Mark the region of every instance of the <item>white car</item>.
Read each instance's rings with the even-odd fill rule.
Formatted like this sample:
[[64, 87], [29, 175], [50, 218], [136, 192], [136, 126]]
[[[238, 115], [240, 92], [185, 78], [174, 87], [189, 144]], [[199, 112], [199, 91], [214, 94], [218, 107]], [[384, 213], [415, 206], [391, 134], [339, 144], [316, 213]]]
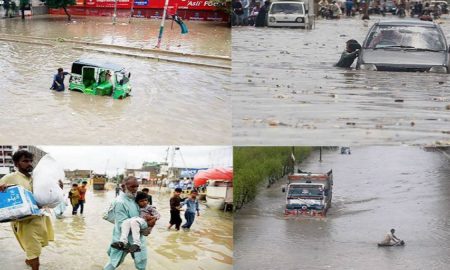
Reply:
[[268, 13], [268, 20], [267, 25], [270, 27], [305, 27], [308, 23], [308, 17], [305, 11], [305, 7], [304, 2], [290, 1], [281, 1], [277, 2], [273, 2], [270, 7]]

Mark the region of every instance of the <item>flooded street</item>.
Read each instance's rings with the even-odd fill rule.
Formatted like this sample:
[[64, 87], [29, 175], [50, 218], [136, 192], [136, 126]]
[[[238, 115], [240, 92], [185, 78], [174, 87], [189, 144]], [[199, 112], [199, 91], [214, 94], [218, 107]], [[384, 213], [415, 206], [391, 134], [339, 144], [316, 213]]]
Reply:
[[[130, 25], [123, 25], [121, 18], [116, 26], [111, 25], [110, 18], [75, 17], [75, 23], [67, 24], [64, 16], [38, 16], [23, 22], [19, 19], [0, 20], [0, 65], [3, 71], [0, 81], [2, 92], [0, 116], [2, 118], [0, 140], [7, 142], [14, 138], [14, 143], [18, 143], [55, 144], [162, 144], [167, 143], [196, 144], [200, 135], [204, 144], [230, 144], [231, 139], [223, 134], [231, 134], [231, 104], [228, 96], [229, 82], [229, 64], [231, 33], [230, 29], [222, 25], [192, 22], [186, 22], [191, 33], [182, 37], [177, 27], [170, 31], [170, 22], [166, 27], [162, 48], [175, 53], [157, 52], [151, 49], [156, 45], [158, 21], [136, 20]], [[49, 90], [57, 68], [61, 67], [70, 72], [72, 62], [80, 58], [93, 58], [104, 59], [122, 65], [131, 72], [132, 96], [123, 100], [115, 100], [106, 96], [91, 96], [67, 90], [68, 82], [66, 78], [66, 92], [60, 93]], [[213, 37], [213, 41], [206, 40], [205, 36]], [[31, 135], [30, 130], [40, 130]], [[139, 48], [149, 50], [141, 52]], [[89, 41], [93, 44], [82, 44]]]
[[[301, 29], [271, 28], [237, 27], [232, 29], [233, 41], [232, 101], [233, 105], [233, 143], [240, 145], [278, 145], [295, 144], [299, 145], [342, 144], [415, 144], [430, 143], [440, 140], [449, 140], [450, 114], [446, 106], [450, 104], [450, 75], [444, 74], [390, 72], [375, 72], [340, 69], [333, 66], [339, 59], [347, 40], [354, 39], [362, 43], [371, 25], [378, 20], [397, 19], [389, 16], [384, 18], [373, 16], [368, 25], [358, 18], [335, 20], [317, 20], [315, 29], [309, 31]], [[444, 17], [441, 26], [450, 41], [450, 17]]]
[[[234, 237], [235, 243], [235, 269], [365, 269], [369, 270], [388, 269], [434, 269], [447, 269], [450, 262], [450, 161], [449, 156], [438, 152], [427, 152], [417, 147], [352, 147], [352, 155], [340, 155], [339, 151], [327, 151], [323, 153], [323, 163], [318, 163], [319, 157], [317, 152], [310, 156], [300, 167], [303, 171], [324, 173], [333, 168], [334, 183], [332, 207], [326, 218], [320, 219], [305, 218], [285, 219], [283, 213], [285, 194], [281, 192], [281, 187], [285, 182], [281, 180], [268, 189], [261, 187], [260, 192], [255, 201], [249, 204], [235, 215]], [[377, 247], [377, 242], [380, 242], [391, 228], [395, 228], [397, 237], [407, 242], [405, 247]]]
[[[147, 239], [148, 253], [148, 269], [218, 269], [231, 270], [233, 261], [232, 257], [233, 243], [233, 222], [231, 214], [218, 211], [210, 210], [201, 204], [200, 217], [196, 218], [190, 232], [167, 231], [167, 226], [170, 218], [169, 209], [169, 193], [158, 195], [151, 192], [153, 196], [153, 202], [161, 214], [161, 218], [157, 223], [152, 232]], [[71, 207], [67, 208], [65, 214], [66, 218], [54, 220], [55, 240], [49, 247], [44, 248], [41, 257], [41, 265], [44, 270], [56, 270], [66, 268], [69, 264], [71, 269], [101, 269], [107, 263], [108, 259], [106, 252], [108, 247], [111, 243], [113, 224], [102, 219], [102, 215], [115, 195], [113, 191], [91, 191], [87, 193], [84, 217], [71, 215]], [[27, 269], [24, 261], [25, 255], [16, 241], [8, 223], [1, 223], [0, 228], [0, 243], [2, 250], [0, 257], [3, 269]], [[120, 269], [134, 269], [134, 263], [129, 255]], [[64, 257], [59, 255], [64, 253]]]

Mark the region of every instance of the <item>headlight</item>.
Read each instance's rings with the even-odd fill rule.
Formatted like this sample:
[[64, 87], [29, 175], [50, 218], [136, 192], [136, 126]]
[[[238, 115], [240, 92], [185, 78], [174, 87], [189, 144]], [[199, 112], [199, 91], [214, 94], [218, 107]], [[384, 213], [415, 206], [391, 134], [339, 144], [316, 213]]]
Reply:
[[436, 66], [431, 68], [430, 67], [429, 72], [436, 73], [447, 73], [447, 67], [441, 66]]
[[275, 17], [270, 17], [269, 20], [271, 22], [275, 22], [276, 21]]
[[303, 22], [303, 18], [299, 17], [298, 18], [297, 17], [295, 21], [298, 23], [299, 23]]
[[373, 64], [361, 64], [360, 67], [361, 70], [365, 70], [376, 71], [377, 69], [375, 65]]

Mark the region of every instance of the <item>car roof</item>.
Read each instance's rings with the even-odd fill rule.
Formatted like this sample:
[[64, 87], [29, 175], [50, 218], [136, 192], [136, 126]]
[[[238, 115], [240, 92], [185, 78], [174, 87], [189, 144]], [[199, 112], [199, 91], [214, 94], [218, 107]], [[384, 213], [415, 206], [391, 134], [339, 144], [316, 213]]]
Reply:
[[72, 64], [78, 64], [83, 65], [110, 69], [114, 71], [121, 71], [125, 69], [124, 67], [114, 63], [110, 62], [106, 60], [100, 59], [95, 59], [89, 58], [91, 59], [81, 59], [77, 60]]
[[399, 21], [395, 20], [396, 21], [392, 21], [388, 20], [390, 21], [383, 21], [377, 22], [378, 25], [389, 26], [425, 26], [432, 27], [430, 26], [435, 26], [437, 25], [433, 22], [428, 21], [412, 20], [403, 20]]

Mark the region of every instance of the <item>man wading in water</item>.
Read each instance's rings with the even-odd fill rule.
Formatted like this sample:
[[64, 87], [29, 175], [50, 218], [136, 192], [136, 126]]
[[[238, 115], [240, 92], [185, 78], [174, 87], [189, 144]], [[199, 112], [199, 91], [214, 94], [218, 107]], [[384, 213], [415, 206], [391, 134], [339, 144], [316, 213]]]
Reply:
[[400, 244], [400, 242], [401, 240], [394, 235], [395, 231], [395, 229], [391, 229], [389, 233], [387, 234], [385, 238], [380, 244], [383, 245], [393, 245]]
[[63, 68], [58, 68], [57, 72], [59, 72], [55, 75], [54, 76], [52, 85], [50, 89], [58, 91], [58, 92], [63, 91], [65, 90], [64, 79], [65, 79], [65, 75], [69, 75], [71, 73], [65, 72], [64, 73]]
[[[113, 232], [112, 243], [120, 241], [122, 223], [127, 219], [140, 216], [140, 210], [138, 205], [135, 201], [139, 185], [137, 179], [131, 176], [124, 179], [124, 192], [119, 194], [119, 195], [116, 199], [114, 209], [115, 222]], [[127, 254], [127, 251], [115, 249], [110, 247], [107, 252], [109, 257], [109, 262], [104, 268], [104, 270], [114, 270], [123, 262]], [[145, 270], [147, 263], [147, 256], [146, 239], [141, 233], [140, 237], [141, 247], [140, 246], [141, 251], [132, 253], [136, 269], [141, 270]], [[129, 242], [133, 242], [130, 234], [129, 236]], [[145, 224], [144, 227], [148, 227]]]
[[346, 42], [346, 50], [341, 54], [341, 58], [339, 59], [338, 63], [335, 64], [336, 67], [350, 68], [356, 58], [358, 57], [361, 46], [356, 40], [352, 39]]
[[169, 223], [168, 230], [170, 230], [174, 224], [176, 230], [180, 230], [180, 226], [182, 222], [181, 215], [180, 217], [181, 203], [182, 199], [180, 197], [182, 190], [181, 188], [177, 188], [174, 190], [174, 194], [173, 196], [170, 200], [170, 213], [171, 217]]
[[[26, 264], [30, 266], [32, 270], [39, 270], [40, 263], [39, 258], [41, 254], [42, 247], [47, 246], [49, 241], [54, 241], [54, 236], [53, 229], [50, 217], [43, 215], [45, 216], [35, 216], [22, 221], [17, 221], [11, 222], [14, 233], [21, 247], [26, 253]], [[18, 171], [4, 176], [0, 181], [0, 191], [3, 192], [9, 185], [18, 185], [32, 192], [32, 179], [31, 174], [33, 170], [32, 161], [33, 163], [33, 154], [25, 150], [19, 150], [12, 155], [14, 164]]]

